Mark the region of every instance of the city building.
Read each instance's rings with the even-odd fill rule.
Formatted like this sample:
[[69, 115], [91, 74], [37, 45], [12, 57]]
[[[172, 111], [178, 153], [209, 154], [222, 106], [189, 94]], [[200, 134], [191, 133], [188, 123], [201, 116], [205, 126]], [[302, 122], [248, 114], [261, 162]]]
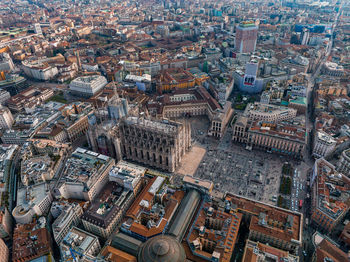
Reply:
[[339, 77], [343, 76], [345, 74], [343, 66], [337, 64], [337, 63], [326, 61], [322, 66], [321, 70], [322, 74], [329, 75], [327, 76]]
[[270, 152], [291, 156], [297, 158], [302, 158], [306, 143], [307, 137], [305, 128], [301, 126], [296, 127], [292, 124], [283, 122], [277, 124], [263, 121], [257, 122], [249, 122], [247, 117], [239, 117], [233, 127], [233, 135], [232, 140], [246, 145], [247, 149], [255, 148]]
[[72, 93], [73, 93], [79, 96], [86, 97], [90, 97], [94, 95], [102, 89], [107, 83], [107, 81], [105, 77], [98, 75], [93, 75], [91, 76], [85, 76], [79, 77], [75, 79], [70, 83], [69, 87]]
[[307, 109], [307, 101], [306, 97], [297, 97], [290, 99], [288, 103], [288, 107], [296, 109], [298, 114], [305, 114]]
[[58, 70], [56, 66], [52, 66], [48, 63], [44, 61], [38, 60], [28, 61], [30, 60], [24, 60], [26, 61], [22, 61], [22, 67], [25, 74], [30, 78], [45, 81], [52, 79], [58, 75]]
[[140, 189], [142, 183], [141, 182], [142, 177], [145, 175], [147, 169], [144, 167], [128, 162], [121, 160], [116, 164], [116, 165], [111, 168], [109, 175], [109, 181], [114, 182], [127, 189], [134, 192], [135, 196], [137, 195]]
[[327, 239], [323, 239], [317, 246], [315, 251], [312, 257], [312, 262], [338, 262], [347, 261], [350, 259], [349, 258], [348, 254], [347, 254], [334, 244], [328, 240]]
[[157, 88], [158, 92], [162, 93], [164, 91], [168, 91], [176, 89], [180, 89], [191, 88], [195, 86], [195, 77], [188, 71], [184, 69], [180, 68], [170, 68], [172, 69], [168, 69], [161, 72], [158, 81], [157, 85], [158, 84]]
[[59, 245], [62, 261], [76, 260], [76, 258], [80, 258], [79, 261], [94, 261], [99, 253], [101, 249], [100, 243], [97, 237], [94, 235], [81, 229], [76, 227], [72, 227]]
[[17, 223], [22, 224], [27, 224], [32, 222], [34, 216], [40, 216], [45, 214], [49, 211], [51, 203], [53, 199], [47, 183], [41, 183], [39, 184], [33, 185], [23, 188], [19, 188], [17, 191], [17, 206], [13, 209], [12, 214]]
[[4, 52], [5, 53], [0, 53], [0, 72], [9, 72], [14, 70], [15, 68], [15, 66], [12, 60], [12, 59], [9, 54]]
[[238, 238], [238, 233], [243, 215], [241, 213], [235, 212], [225, 213], [224, 210], [214, 209], [213, 202], [204, 201], [193, 222], [193, 226], [191, 227], [184, 243], [185, 253], [186, 251], [186, 257], [192, 261], [203, 261], [203, 258], [208, 261], [230, 261]]
[[5, 90], [1, 89], [0, 90], [0, 104], [3, 105], [5, 104], [7, 100], [11, 97], [9, 92]]
[[177, 191], [172, 194], [168, 194], [167, 191], [166, 178], [159, 176], [152, 178], [137, 197], [127, 212], [124, 221], [121, 226], [120, 231], [140, 240], [145, 241], [159, 234], [164, 234], [172, 218], [184, 195], [184, 191]]
[[257, 242], [251, 241], [252, 240], [247, 240], [243, 256], [242, 262], [247, 262], [272, 261], [278, 261], [299, 262], [299, 257], [291, 254], [287, 251], [272, 247], [272, 246]]
[[64, 173], [58, 182], [58, 184], [54, 190], [54, 194], [56, 198], [62, 197], [66, 199], [74, 199], [90, 201], [96, 197], [108, 181], [109, 172], [114, 164], [114, 159], [82, 148], [77, 148], [67, 160]]
[[34, 26], [34, 32], [39, 35], [42, 35], [42, 31], [40, 23], [35, 23]]
[[231, 102], [227, 101], [223, 107], [209, 93], [204, 87], [198, 87], [198, 88], [186, 90], [177, 90], [169, 94], [163, 94], [160, 98], [155, 101], [148, 103], [148, 109], [151, 115], [160, 118], [167, 118], [171, 119], [176, 118], [190, 116], [199, 116], [203, 115], [208, 117], [211, 122], [210, 127], [208, 131], [208, 135], [217, 137], [221, 137], [225, 131], [229, 120], [230, 120], [233, 113]]
[[39, 184], [37, 183], [48, 181], [52, 179], [55, 173], [55, 161], [51, 161], [53, 160], [48, 155], [44, 155], [42, 156], [38, 156], [29, 158], [21, 161], [21, 182], [26, 186], [27, 186], [31, 184]]
[[15, 112], [19, 112], [25, 109], [26, 108], [32, 108], [33, 106], [37, 106], [41, 105], [47, 100], [54, 95], [54, 91], [52, 89], [43, 87], [37, 87], [33, 86], [29, 88], [10, 98], [7, 102], [7, 106], [10, 110]]
[[6, 90], [12, 96], [13, 96], [19, 93], [30, 86], [28, 85], [27, 80], [27, 79], [23, 77], [18, 74], [7, 74], [2, 77], [0, 77], [0, 90]]
[[258, 27], [255, 23], [254, 21], [245, 21], [236, 26], [235, 48], [235, 51], [239, 53], [251, 53], [255, 51], [256, 47], [258, 31]]
[[0, 129], [11, 129], [12, 125], [13, 125], [14, 121], [12, 114], [8, 108], [6, 107], [0, 106]]
[[120, 224], [125, 213], [132, 203], [134, 199], [134, 195], [132, 191], [122, 187], [114, 182], [108, 182], [102, 189], [99, 195], [96, 196], [92, 201], [91, 205], [88, 210], [85, 211], [81, 218], [85, 230], [106, 240], [109, 238], [119, 224]]
[[10, 213], [7, 209], [6, 207], [1, 207], [0, 210], [0, 238], [5, 239], [11, 238], [12, 236], [12, 217]]
[[127, 159], [172, 172], [174, 172], [179, 165], [183, 156], [189, 149], [191, 145], [191, 130], [188, 123], [183, 123], [167, 120], [151, 120], [143, 118], [132, 117], [128, 117], [121, 121], [119, 129], [122, 154]]
[[8, 262], [9, 260], [9, 249], [2, 238], [0, 238], [0, 256], [3, 262]]
[[340, 159], [337, 164], [337, 168], [338, 172], [342, 173], [347, 176], [350, 177], [350, 149], [347, 149], [342, 152]]
[[92, 114], [88, 116], [88, 122], [89, 126], [86, 134], [88, 143], [92, 151], [100, 153], [105, 155], [110, 156], [119, 160], [121, 156], [120, 148], [117, 140], [114, 139], [114, 133], [115, 123], [112, 121], [105, 121], [99, 124], [95, 115], [96, 114]]
[[105, 260], [105, 261], [116, 262], [137, 262], [136, 257], [123, 251], [122, 251], [111, 246], [107, 246], [103, 248], [100, 254]]
[[253, 200], [240, 196], [229, 193], [226, 193], [225, 198], [225, 211], [237, 212], [243, 214], [242, 220], [249, 224], [249, 235], [248, 239], [251, 241], [257, 242], [287, 251], [293, 255], [297, 254], [302, 245], [303, 225], [303, 215], [300, 213], [291, 211]]
[[75, 102], [65, 106], [61, 111], [62, 113], [62, 118], [58, 120], [56, 126], [61, 127], [65, 132], [69, 141], [73, 142], [74, 141], [86, 133], [89, 125], [88, 120], [89, 116], [94, 112], [93, 106], [89, 103], [85, 102]]
[[76, 202], [70, 203], [67, 202], [63, 207], [59, 216], [55, 220], [52, 225], [53, 236], [55, 241], [59, 245], [68, 233], [70, 229], [74, 226], [77, 226], [81, 221], [80, 217], [82, 216], [83, 212], [83, 210], [81, 206], [77, 203]]
[[253, 104], [249, 103], [246, 107], [244, 114], [248, 119], [250, 121], [260, 121], [273, 122], [275, 123], [280, 122], [286, 120], [290, 120], [296, 117], [298, 111], [294, 109], [281, 106], [272, 105], [256, 102]]
[[337, 140], [323, 131], [320, 130], [316, 132], [314, 139], [314, 145], [312, 153], [315, 158], [320, 158], [329, 156], [335, 149], [337, 144]]
[[12, 262], [24, 262], [35, 261], [35, 259], [40, 259], [40, 258], [49, 256], [52, 260], [52, 244], [51, 237], [48, 231], [45, 226], [38, 223], [32, 223], [23, 225], [17, 224], [14, 230], [13, 238], [12, 253]]
[[258, 76], [258, 72], [259, 66], [258, 61], [254, 60], [250, 61], [245, 64], [245, 68], [235, 70], [233, 74], [235, 84], [238, 86], [239, 90], [243, 92], [244, 93], [259, 93], [262, 91], [266, 81]]
[[312, 192], [311, 197], [312, 201], [311, 208], [311, 219], [313, 223], [329, 232], [331, 231], [338, 225], [349, 210], [350, 206], [349, 202], [350, 198], [349, 190], [350, 184], [350, 180], [345, 175], [338, 173], [333, 165], [321, 157], [315, 161], [311, 180]]

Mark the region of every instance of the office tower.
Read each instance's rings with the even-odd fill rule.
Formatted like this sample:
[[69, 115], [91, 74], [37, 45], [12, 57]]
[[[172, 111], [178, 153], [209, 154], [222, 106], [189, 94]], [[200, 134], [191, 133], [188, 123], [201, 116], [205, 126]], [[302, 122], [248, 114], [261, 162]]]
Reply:
[[239, 24], [236, 28], [235, 49], [236, 52], [243, 53], [249, 53], [254, 52], [256, 47], [257, 39], [258, 28], [253, 21], [247, 21]]

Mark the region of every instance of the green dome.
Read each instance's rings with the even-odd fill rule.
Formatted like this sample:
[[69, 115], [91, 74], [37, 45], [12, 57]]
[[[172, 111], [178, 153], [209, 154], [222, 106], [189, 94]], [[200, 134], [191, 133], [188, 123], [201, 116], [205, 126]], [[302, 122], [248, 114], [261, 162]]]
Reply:
[[174, 238], [170, 236], [166, 235], [158, 235], [146, 241], [141, 247], [138, 254], [138, 262], [184, 262], [186, 258], [185, 252], [181, 244]]

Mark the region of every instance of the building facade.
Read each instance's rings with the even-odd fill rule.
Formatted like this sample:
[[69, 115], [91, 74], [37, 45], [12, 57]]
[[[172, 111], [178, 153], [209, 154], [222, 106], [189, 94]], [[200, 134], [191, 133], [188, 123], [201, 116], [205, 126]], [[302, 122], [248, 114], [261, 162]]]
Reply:
[[91, 76], [85, 76], [79, 77], [75, 79], [70, 83], [69, 87], [71, 91], [77, 95], [84, 97], [90, 97], [94, 95], [99, 91], [107, 84], [107, 80], [105, 77], [98, 75], [95, 75]]
[[183, 156], [189, 149], [191, 145], [191, 131], [189, 123], [183, 123], [166, 120], [156, 121], [134, 117], [129, 117], [121, 121], [119, 131], [120, 129], [121, 152], [127, 159], [172, 172], [174, 172], [179, 165]]
[[341, 157], [337, 164], [337, 168], [338, 172], [340, 172], [349, 177], [350, 177], [350, 149], [349, 149], [342, 151]]
[[0, 106], [0, 129], [11, 129], [12, 125], [14, 122], [14, 120], [12, 114], [8, 108]]
[[314, 142], [313, 152], [313, 156], [316, 158], [326, 157], [330, 155], [335, 149], [337, 142], [333, 137], [322, 131], [317, 131], [315, 135]]
[[236, 27], [235, 49], [236, 52], [243, 53], [250, 53], [255, 51], [257, 41], [258, 29], [258, 28], [253, 21], [245, 21], [247, 22], [243, 22]]
[[299, 127], [299, 128], [286, 124], [275, 124], [267, 122], [249, 122], [246, 117], [239, 117], [233, 127], [233, 135], [232, 140], [246, 145], [247, 149], [252, 149], [254, 148], [263, 150], [268, 152], [291, 156], [297, 158], [302, 158], [306, 143], [306, 132], [305, 128]]
[[342, 220], [349, 210], [350, 206], [349, 204], [350, 198], [350, 194], [347, 192], [350, 185], [350, 179], [335, 170], [335, 166], [330, 163], [323, 158], [315, 160], [311, 182], [312, 189], [311, 198], [311, 221], [321, 228], [329, 232], [333, 230]]
[[77, 225], [81, 222], [80, 218], [83, 214], [83, 210], [81, 206], [77, 203], [71, 203], [73, 204], [68, 204], [64, 206], [61, 212], [61, 213], [52, 225], [52, 227], [54, 238], [57, 244], [59, 245], [72, 227]]

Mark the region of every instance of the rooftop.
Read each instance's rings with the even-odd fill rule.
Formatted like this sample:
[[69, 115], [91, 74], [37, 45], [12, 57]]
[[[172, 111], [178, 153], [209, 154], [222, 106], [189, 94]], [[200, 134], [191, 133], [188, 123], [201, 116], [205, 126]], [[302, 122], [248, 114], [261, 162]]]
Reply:
[[188, 258], [194, 257], [206, 257], [208, 260], [214, 257], [219, 258], [219, 261], [226, 262], [230, 261], [236, 242], [241, 221], [243, 215], [235, 212], [227, 213], [213, 208], [211, 202], [204, 202], [201, 207], [197, 215], [187, 236], [186, 241], [189, 248], [185, 248]]
[[299, 258], [293, 255], [289, 254], [289, 252], [263, 244], [264, 243], [255, 242], [248, 240], [246, 244], [242, 262], [252, 262], [267, 261], [276, 262], [280, 261], [293, 262], [298, 262]]
[[82, 215], [82, 219], [103, 228], [107, 228], [115, 217], [117, 216], [121, 209], [123, 209], [125, 203], [132, 191], [126, 189], [114, 182], [108, 182], [105, 187], [101, 190], [100, 194], [92, 201], [91, 205], [87, 211]]
[[167, 194], [167, 186], [165, 182], [165, 178], [158, 176], [156, 176], [151, 179], [138, 196], [127, 212], [125, 220], [120, 230], [126, 233], [139, 235], [144, 240], [156, 235], [163, 233], [170, 220], [178, 206], [184, 196], [184, 191], [177, 191], [172, 194]]
[[96, 236], [76, 227], [72, 227], [72, 228], [65, 237], [63, 241], [60, 246], [62, 258], [65, 261], [69, 260], [72, 256], [70, 251], [69, 248], [71, 248], [80, 253], [85, 255], [86, 256], [88, 252], [92, 245], [99, 241], [97, 237]]
[[100, 154], [81, 148], [77, 148], [68, 159], [66, 163], [65, 173], [62, 179], [65, 182], [78, 182], [85, 183], [88, 189], [93, 185], [98, 178], [98, 175], [103, 172], [103, 171], [110, 163], [112, 161], [110, 157]]
[[13, 244], [12, 259], [15, 261], [21, 260], [26, 261], [37, 258], [46, 254], [52, 252], [50, 243], [51, 242], [48, 230], [44, 227], [39, 229], [36, 223], [31, 223], [31, 224], [20, 225], [18, 223], [14, 231], [13, 240]]
[[252, 215], [249, 229], [260, 232], [267, 235], [286, 241], [293, 242], [302, 243], [302, 214], [273, 206], [267, 204], [243, 197], [227, 193], [225, 198], [227, 203], [232, 210], [236, 210], [239, 212], [248, 213]]
[[350, 205], [350, 193], [349, 195], [350, 181], [346, 177], [336, 171], [334, 166], [330, 163], [322, 158], [315, 161], [316, 181], [316, 189], [317, 189], [315, 202], [317, 210], [328, 216], [330, 219], [335, 220], [344, 215], [347, 211]]

